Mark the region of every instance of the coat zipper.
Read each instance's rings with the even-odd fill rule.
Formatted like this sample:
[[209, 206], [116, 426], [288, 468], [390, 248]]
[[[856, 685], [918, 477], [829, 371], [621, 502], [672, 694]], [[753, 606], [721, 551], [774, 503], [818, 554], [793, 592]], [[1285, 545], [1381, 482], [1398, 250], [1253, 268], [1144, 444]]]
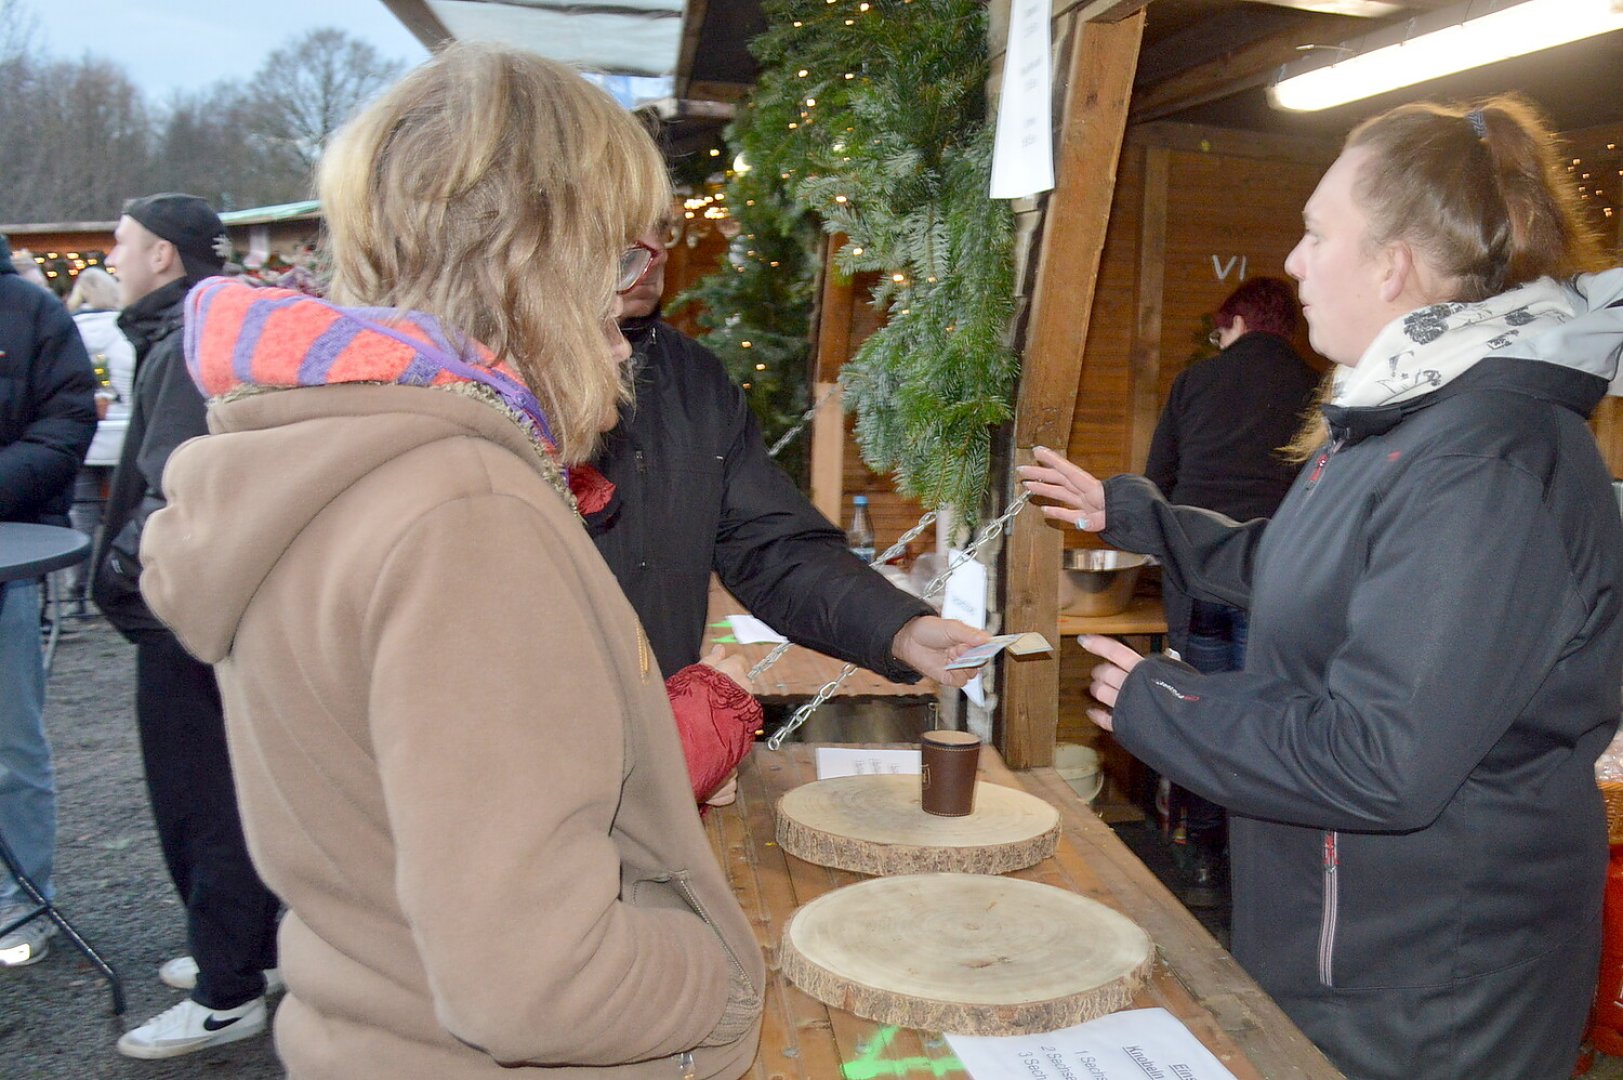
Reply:
[[750, 981], [744, 967], [737, 957], [732, 947], [725, 939], [718, 924], [713, 921], [688, 880], [686, 873], [672, 873], [671, 878], [694, 911], [716, 936], [723, 948], [732, 966], [746, 983]]
[[1338, 921], [1339, 891], [1337, 871], [1339, 866], [1338, 835], [1337, 831], [1324, 831], [1323, 836], [1323, 893], [1320, 938], [1318, 956], [1318, 971], [1321, 984], [1327, 987], [1333, 987], [1333, 953]]
[[1315, 463], [1307, 482], [1307, 495], [1311, 496], [1322, 476], [1329, 459], [1340, 449], [1344, 442], [1343, 438], [1337, 436], [1321, 454]]

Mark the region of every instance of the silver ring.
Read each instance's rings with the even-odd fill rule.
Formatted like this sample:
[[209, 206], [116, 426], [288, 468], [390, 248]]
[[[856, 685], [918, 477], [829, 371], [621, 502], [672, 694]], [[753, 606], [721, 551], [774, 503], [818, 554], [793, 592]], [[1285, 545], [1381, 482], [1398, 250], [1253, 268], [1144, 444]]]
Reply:
[[1089, 515], [1088, 513], [1083, 513], [1076, 519], [1075, 524], [1078, 529], [1083, 531], [1087, 531], [1087, 519]]

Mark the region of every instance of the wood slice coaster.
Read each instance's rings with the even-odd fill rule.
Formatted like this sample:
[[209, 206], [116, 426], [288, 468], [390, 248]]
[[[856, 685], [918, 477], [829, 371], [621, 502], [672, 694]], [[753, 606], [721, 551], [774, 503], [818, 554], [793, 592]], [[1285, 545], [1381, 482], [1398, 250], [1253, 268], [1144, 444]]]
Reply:
[[781, 971], [796, 987], [823, 1002], [871, 1020], [923, 1030], [999, 1036], [1046, 1032], [1090, 1020], [1127, 1006], [1150, 973], [1154, 955], [1148, 934], [1128, 918], [1097, 902], [1051, 886], [1013, 878], [954, 874], [930, 874], [874, 879], [835, 890], [798, 909], [785, 928], [778, 959]]
[[960, 818], [925, 814], [920, 805], [920, 777], [884, 774], [832, 778], [808, 783], [783, 795], [777, 806], [777, 842], [787, 852], [813, 863], [879, 876], [927, 872], [999, 874], [1031, 866], [1053, 854], [1060, 834], [1060, 818], [1053, 806], [1025, 792], [985, 782], [976, 784], [973, 813]]

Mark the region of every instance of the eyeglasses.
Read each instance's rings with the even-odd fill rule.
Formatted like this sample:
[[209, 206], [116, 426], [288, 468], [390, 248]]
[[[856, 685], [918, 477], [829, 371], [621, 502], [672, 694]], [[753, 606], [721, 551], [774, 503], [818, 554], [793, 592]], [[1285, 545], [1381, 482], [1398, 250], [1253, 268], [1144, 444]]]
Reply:
[[634, 288], [643, 281], [653, 264], [657, 250], [643, 241], [638, 241], [621, 255], [619, 263], [616, 291], [623, 294]]
[[1207, 339], [1210, 345], [1217, 348], [1222, 348], [1222, 336], [1225, 332], [1225, 328], [1218, 328], [1213, 330], [1208, 334]]

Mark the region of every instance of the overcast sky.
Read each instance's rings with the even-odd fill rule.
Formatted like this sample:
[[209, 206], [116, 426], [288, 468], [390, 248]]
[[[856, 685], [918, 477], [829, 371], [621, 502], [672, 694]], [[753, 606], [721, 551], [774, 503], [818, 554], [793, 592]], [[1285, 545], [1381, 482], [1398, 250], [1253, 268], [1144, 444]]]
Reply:
[[333, 26], [373, 45], [383, 56], [413, 64], [427, 58], [428, 52], [397, 20], [381, 0], [180, 0], [21, 0], [21, 7], [33, 16], [39, 31], [38, 42], [46, 56], [73, 60], [86, 53], [118, 61], [153, 103], [165, 102], [174, 90], [194, 90], [223, 78], [245, 78], [253, 74], [270, 52], [305, 30]]

